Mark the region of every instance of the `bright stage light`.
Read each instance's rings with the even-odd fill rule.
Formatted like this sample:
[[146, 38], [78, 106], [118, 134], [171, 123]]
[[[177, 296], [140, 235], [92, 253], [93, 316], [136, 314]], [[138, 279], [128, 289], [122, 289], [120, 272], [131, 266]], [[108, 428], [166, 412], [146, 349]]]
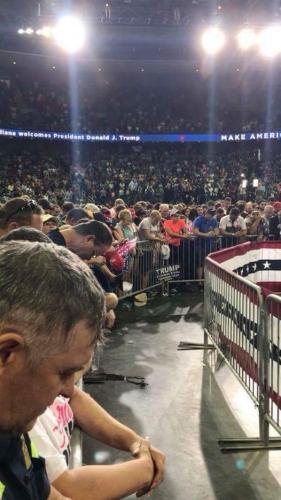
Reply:
[[259, 43], [261, 54], [267, 57], [272, 57], [276, 56], [281, 53], [281, 26], [272, 26], [264, 29], [260, 34], [259, 39]]
[[17, 33], [21, 35], [25, 33], [25, 30], [21, 28], [20, 29], [19, 28], [17, 32], [19, 32]]
[[86, 32], [85, 27], [82, 21], [78, 18], [70, 16], [68, 16], [60, 19], [53, 31], [55, 41], [64, 50], [69, 53], [75, 53], [79, 51], [83, 46], [85, 42], [86, 36]]
[[252, 29], [246, 28], [240, 31], [237, 37], [239, 48], [243, 50], [247, 50], [252, 47], [257, 43], [257, 37], [255, 33]]
[[43, 36], [47, 38], [51, 37], [52, 33], [53, 35], [53, 30], [52, 28], [48, 26], [44, 26], [41, 30], [41, 32], [42, 36]]
[[218, 53], [222, 48], [224, 45], [226, 41], [224, 33], [218, 28], [217, 27], [214, 27], [210, 28], [206, 31], [205, 32], [202, 37], [202, 45], [205, 52], [210, 55], [214, 55]]
[[30, 35], [34, 33], [34, 32], [33, 28], [30, 27], [26, 29], [25, 32], [26, 34]]
[[44, 27], [37, 30], [36, 29], [36, 34], [39, 36], [44, 36], [42, 37], [50, 38], [53, 33], [53, 29], [52, 28], [48, 26], [44, 26]]

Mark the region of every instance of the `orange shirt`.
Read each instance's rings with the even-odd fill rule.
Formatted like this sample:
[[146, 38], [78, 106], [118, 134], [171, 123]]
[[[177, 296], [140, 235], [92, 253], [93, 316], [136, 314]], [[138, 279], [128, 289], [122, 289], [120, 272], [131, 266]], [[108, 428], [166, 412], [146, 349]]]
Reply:
[[[168, 228], [172, 231], [176, 233], [182, 234], [182, 229], [186, 227], [186, 222], [182, 219], [171, 220], [173, 219], [169, 220], [165, 220], [164, 223], [164, 229]], [[171, 244], [175, 246], [180, 246], [181, 239], [176, 237], [171, 237], [165, 230], [165, 235], [167, 240], [169, 244]]]

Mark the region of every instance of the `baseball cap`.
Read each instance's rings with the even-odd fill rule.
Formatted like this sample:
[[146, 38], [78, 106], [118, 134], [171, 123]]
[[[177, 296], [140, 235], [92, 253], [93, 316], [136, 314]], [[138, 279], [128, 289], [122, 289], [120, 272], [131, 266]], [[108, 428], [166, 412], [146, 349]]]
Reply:
[[93, 213], [91, 214], [94, 214], [100, 212], [100, 208], [96, 205], [92, 203], [87, 203], [84, 207], [85, 210], [91, 212]]
[[56, 217], [50, 214], [44, 214], [43, 217], [43, 223], [45, 223], [49, 221], [49, 220], [53, 220], [56, 224], [57, 222], [57, 221]]
[[141, 293], [137, 295], [135, 295], [134, 300], [134, 305], [137, 307], [142, 307], [146, 305], [147, 305], [147, 294], [145, 293]]

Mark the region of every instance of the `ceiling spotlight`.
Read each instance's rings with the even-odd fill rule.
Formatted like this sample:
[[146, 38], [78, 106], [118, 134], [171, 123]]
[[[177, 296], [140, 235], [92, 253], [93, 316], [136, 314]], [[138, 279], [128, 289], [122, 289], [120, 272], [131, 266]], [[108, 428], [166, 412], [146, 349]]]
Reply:
[[30, 35], [34, 33], [34, 32], [33, 28], [30, 27], [26, 29], [25, 32], [26, 34]]
[[85, 27], [82, 21], [78, 18], [71, 16], [67, 16], [60, 19], [55, 27], [53, 31], [55, 41], [62, 49], [69, 53], [75, 53], [82, 49], [85, 43], [86, 37], [86, 32]]
[[224, 34], [219, 28], [215, 27], [211, 27], [206, 31], [205, 32], [202, 37], [202, 45], [205, 52], [210, 55], [214, 55], [218, 53], [223, 47], [226, 41], [225, 35]]
[[281, 26], [272, 26], [264, 29], [260, 34], [259, 39], [259, 43], [261, 54], [267, 57], [274, 57], [281, 53]]
[[25, 30], [21, 28], [22, 29], [18, 29], [17, 33], [21, 35], [25, 33]]
[[247, 50], [254, 46], [257, 42], [257, 37], [255, 33], [252, 29], [248, 28], [244, 28], [246, 29], [243, 29], [239, 32], [237, 37], [239, 48], [243, 50]]

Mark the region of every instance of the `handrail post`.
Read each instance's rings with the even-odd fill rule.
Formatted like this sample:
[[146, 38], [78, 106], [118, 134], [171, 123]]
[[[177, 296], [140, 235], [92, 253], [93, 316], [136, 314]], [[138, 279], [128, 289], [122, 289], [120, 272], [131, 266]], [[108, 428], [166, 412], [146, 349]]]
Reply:
[[268, 332], [267, 309], [266, 303], [262, 303], [260, 309], [260, 330], [258, 333], [259, 366], [259, 428], [260, 438], [266, 448], [269, 444], [269, 423], [266, 417], [268, 413], [269, 400], [268, 385], [268, 355], [269, 351], [268, 336]]

